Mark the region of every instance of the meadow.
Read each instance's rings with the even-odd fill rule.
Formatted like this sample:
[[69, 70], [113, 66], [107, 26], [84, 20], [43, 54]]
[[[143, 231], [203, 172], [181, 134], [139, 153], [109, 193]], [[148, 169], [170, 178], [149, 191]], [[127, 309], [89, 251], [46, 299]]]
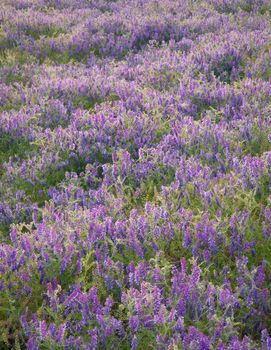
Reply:
[[271, 350], [271, 4], [269, 0], [7, 0], [0, 0], [0, 349], [33, 350]]

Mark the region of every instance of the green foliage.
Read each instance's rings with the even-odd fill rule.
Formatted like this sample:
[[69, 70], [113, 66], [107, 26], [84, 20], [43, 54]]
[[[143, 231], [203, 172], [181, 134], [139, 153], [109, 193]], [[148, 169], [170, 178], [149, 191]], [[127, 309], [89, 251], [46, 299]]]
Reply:
[[[10, 157], [14, 157], [16, 156], [22, 159], [24, 158], [31, 148], [31, 146], [29, 140], [23, 137], [18, 139], [7, 134], [2, 134], [0, 138], [0, 168], [3, 163], [8, 161]], [[0, 169], [0, 175], [1, 173], [1, 167]]]

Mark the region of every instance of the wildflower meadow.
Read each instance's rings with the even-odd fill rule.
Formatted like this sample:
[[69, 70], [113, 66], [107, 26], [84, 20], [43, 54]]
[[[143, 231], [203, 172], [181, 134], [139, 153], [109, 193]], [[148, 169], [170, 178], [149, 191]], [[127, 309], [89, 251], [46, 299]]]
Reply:
[[271, 350], [271, 0], [0, 0], [0, 350]]

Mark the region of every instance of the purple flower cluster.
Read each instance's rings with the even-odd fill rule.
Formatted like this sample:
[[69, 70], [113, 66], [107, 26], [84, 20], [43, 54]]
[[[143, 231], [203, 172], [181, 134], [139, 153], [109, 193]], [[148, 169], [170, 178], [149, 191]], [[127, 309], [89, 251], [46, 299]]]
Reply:
[[1, 0], [0, 13], [0, 349], [40, 349], [87, 350], [102, 349], [271, 350], [271, 267], [270, 262], [271, 226], [271, 9], [269, 0], [146, 0], [91, 1], [87, 0]]

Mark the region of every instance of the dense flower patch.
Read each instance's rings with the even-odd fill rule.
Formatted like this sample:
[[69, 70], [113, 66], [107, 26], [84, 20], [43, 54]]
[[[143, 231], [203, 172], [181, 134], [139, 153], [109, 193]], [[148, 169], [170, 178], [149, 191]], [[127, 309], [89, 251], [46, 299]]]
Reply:
[[87, 349], [96, 349], [271, 350], [271, 41], [271, 5], [269, 0], [119, 0], [115, 1], [97, 0], [2, 0], [0, 10], [0, 337], [0, 349]]

